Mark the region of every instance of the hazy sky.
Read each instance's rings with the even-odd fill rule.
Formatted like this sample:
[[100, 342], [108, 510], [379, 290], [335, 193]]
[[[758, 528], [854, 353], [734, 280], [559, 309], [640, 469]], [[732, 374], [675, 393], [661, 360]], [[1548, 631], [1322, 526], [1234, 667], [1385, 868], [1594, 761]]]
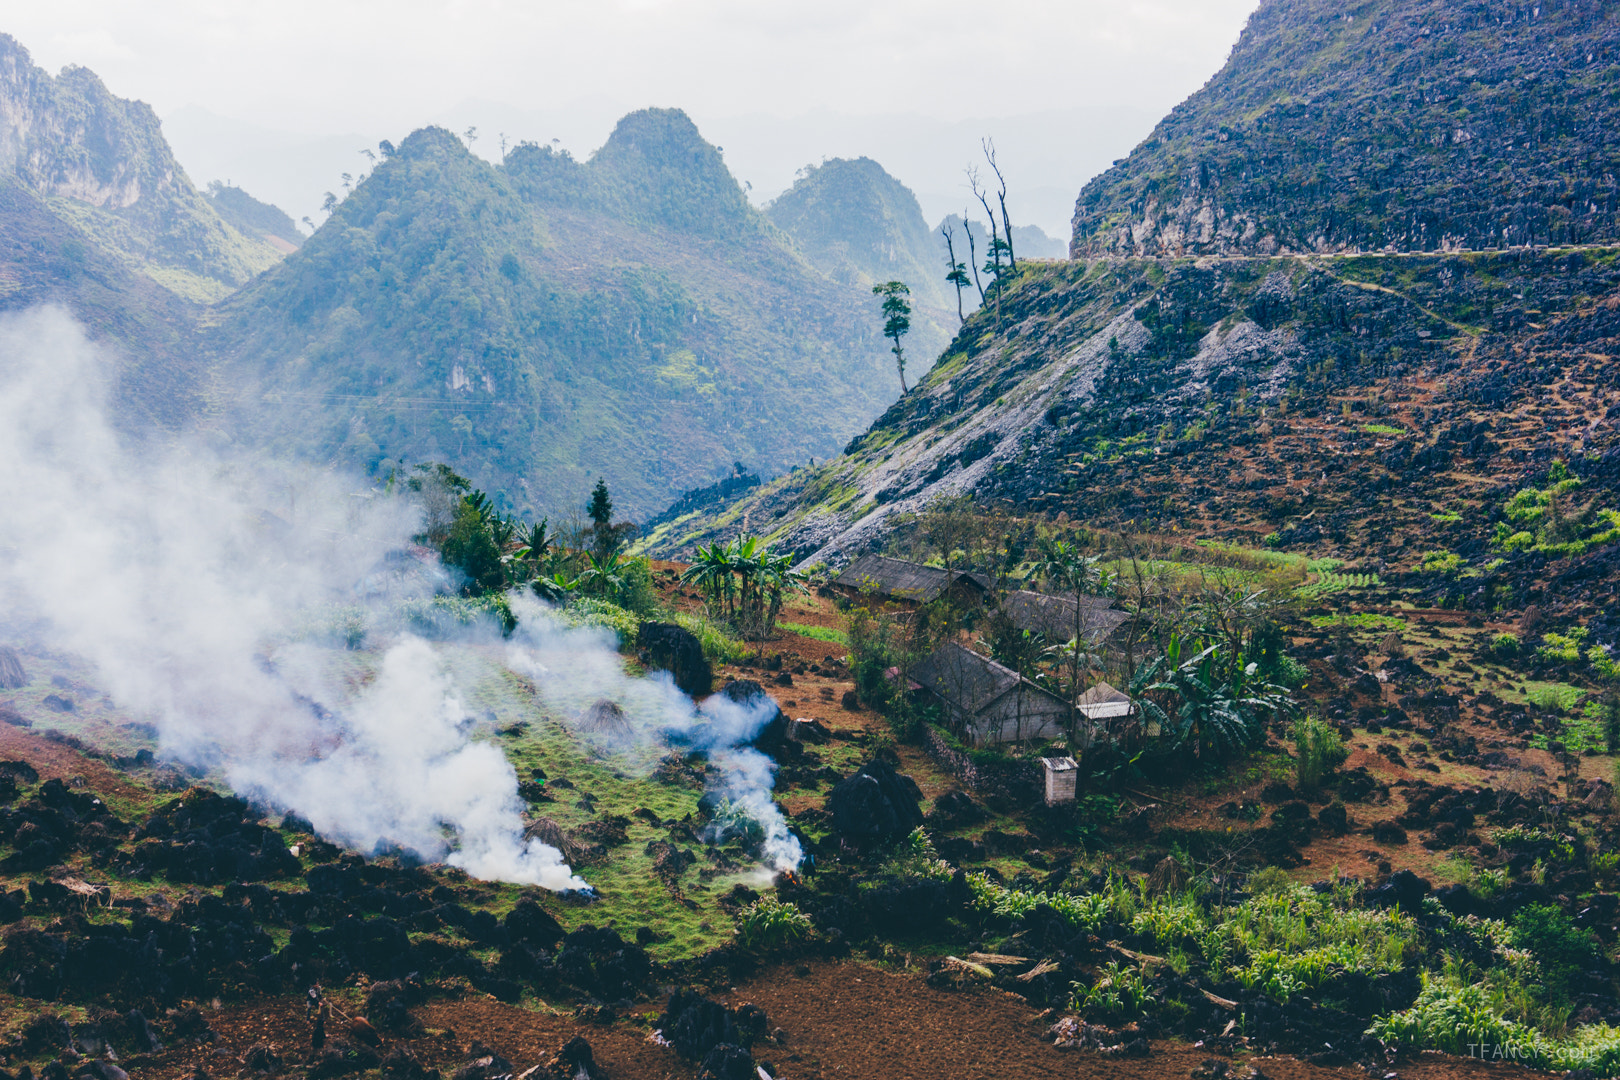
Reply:
[[[594, 119], [645, 105], [680, 106], [706, 130], [732, 117], [919, 116], [940, 124], [966, 117], [1001, 118], [1082, 108], [1099, 117], [1116, 108], [1131, 114], [1131, 132], [1196, 89], [1219, 68], [1257, 0], [822, 0], [808, 4], [750, 0], [324, 0], [0, 0], [0, 29], [18, 38], [52, 73], [72, 62], [94, 68], [117, 95], [148, 100], [165, 119], [189, 106], [246, 125], [308, 136], [362, 134], [393, 138], [426, 122], [467, 115], [469, 102], [546, 114], [575, 110]], [[1028, 179], [1078, 191], [1077, 158]], [[777, 191], [793, 178], [761, 157], [755, 187]], [[798, 164], [849, 150], [811, 144], [795, 155]], [[599, 145], [608, 121], [597, 120], [575, 139]], [[1052, 130], [1052, 140], [1083, 143], [1092, 136], [1083, 130]], [[1117, 131], [1105, 136], [1115, 157], [1129, 150]], [[942, 186], [928, 177], [901, 177], [925, 190]], [[837, 143], [822, 124], [815, 140]]]

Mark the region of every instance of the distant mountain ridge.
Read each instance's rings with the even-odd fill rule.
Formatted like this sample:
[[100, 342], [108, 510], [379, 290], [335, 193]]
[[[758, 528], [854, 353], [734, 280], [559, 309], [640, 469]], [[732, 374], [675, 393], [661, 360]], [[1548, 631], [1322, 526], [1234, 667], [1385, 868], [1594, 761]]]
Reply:
[[1254, 13], [1223, 70], [1162, 120], [1146, 141], [1080, 192], [1073, 222], [1072, 255], [1272, 254], [1294, 252], [1480, 249], [1529, 244], [1607, 243], [1620, 237], [1620, 9], [1598, 0], [1550, 0], [1511, 6], [1459, 0], [1265, 0]]
[[769, 220], [790, 235], [811, 261], [836, 280], [859, 287], [900, 279], [909, 285], [915, 302], [938, 308], [954, 308], [954, 296], [947, 297], [943, 254], [936, 258], [936, 243], [913, 193], [870, 158], [834, 159], [806, 167], [795, 184], [766, 207]]
[[[768, 475], [831, 456], [891, 402], [900, 388], [869, 282], [831, 279], [829, 260], [813, 257], [749, 203], [719, 152], [679, 110], [647, 109], [624, 117], [607, 143], [586, 162], [535, 144], [522, 144], [491, 165], [444, 129], [424, 128], [393, 147], [308, 239], [280, 209], [219, 181], [199, 192], [173, 157], [150, 107], [114, 97], [89, 70], [71, 67], [53, 79], [14, 40], [0, 37], [0, 310], [58, 301], [115, 348], [118, 409], [132, 425], [208, 429], [211, 438], [362, 471], [429, 459], [450, 462], [512, 510], [529, 515], [571, 513], [598, 477], [607, 480], [623, 513], [642, 518], [666, 507], [682, 492], [707, 489], [739, 463]], [[920, 302], [906, 343], [909, 379], [918, 378], [956, 330], [955, 315]], [[925, 252], [931, 239], [909, 192], [873, 165], [884, 201], [907, 210], [905, 250]], [[936, 290], [944, 269], [919, 254], [907, 271], [920, 293]]]
[[[450, 461], [524, 513], [560, 513], [577, 505], [597, 477], [606, 478], [623, 510], [638, 516], [659, 511], [682, 491], [709, 485], [736, 460], [772, 473], [831, 454], [891, 401], [899, 389], [871, 293], [827, 280], [746, 199], [718, 153], [679, 110], [649, 109], [626, 116], [602, 149], [587, 162], [532, 144], [516, 147], [499, 166], [479, 159], [448, 131], [423, 128], [386, 156], [302, 248], [222, 304], [210, 339], [227, 405], [214, 422], [235, 437], [368, 470], [397, 459]], [[944, 344], [947, 334], [923, 321], [908, 340], [917, 374]]]

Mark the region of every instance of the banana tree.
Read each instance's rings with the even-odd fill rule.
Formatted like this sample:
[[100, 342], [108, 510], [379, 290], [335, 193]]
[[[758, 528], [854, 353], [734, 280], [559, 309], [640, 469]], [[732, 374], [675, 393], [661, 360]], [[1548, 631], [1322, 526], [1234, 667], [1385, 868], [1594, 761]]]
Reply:
[[786, 596], [793, 593], [803, 594], [808, 592], [808, 576], [805, 572], [793, 569], [793, 557], [789, 555], [772, 555], [767, 552], [761, 556], [758, 576], [767, 601], [763, 624], [763, 635], [767, 636], [772, 633]]
[[[1230, 670], [1218, 644], [1208, 646], [1189, 659], [1180, 662], [1181, 643], [1173, 637], [1168, 655], [1142, 668], [1132, 683], [1132, 696], [1139, 701], [1145, 720], [1164, 723], [1172, 733], [1172, 748], [1190, 747], [1200, 758], [1226, 758], [1263, 744], [1270, 719], [1297, 714], [1297, 708], [1285, 687], [1270, 683], [1259, 674], [1257, 663]], [[1170, 695], [1178, 702], [1173, 718], [1151, 697], [1155, 694]]]
[[554, 604], [564, 604], [582, 584], [578, 578], [570, 579], [563, 571], [557, 571], [552, 574], [539, 576], [533, 582], [531, 587], [540, 598]]
[[736, 583], [733, 577], [733, 565], [730, 548], [716, 541], [707, 548], [700, 548], [692, 563], [680, 576], [681, 584], [695, 584], [721, 609], [721, 613], [729, 617], [732, 611], [732, 602]]
[[616, 555], [598, 555], [593, 553], [588, 555], [589, 563], [577, 580], [587, 590], [610, 600], [616, 597], [624, 582], [621, 571], [621, 558]]

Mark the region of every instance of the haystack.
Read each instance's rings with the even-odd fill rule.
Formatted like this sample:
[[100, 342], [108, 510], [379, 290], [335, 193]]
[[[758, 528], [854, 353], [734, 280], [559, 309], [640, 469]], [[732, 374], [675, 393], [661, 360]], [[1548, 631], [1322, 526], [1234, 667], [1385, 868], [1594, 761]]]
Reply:
[[577, 722], [577, 729], [584, 734], [603, 737], [614, 740], [629, 738], [634, 734], [632, 728], [623, 709], [616, 703], [607, 699], [600, 699], [582, 712]]

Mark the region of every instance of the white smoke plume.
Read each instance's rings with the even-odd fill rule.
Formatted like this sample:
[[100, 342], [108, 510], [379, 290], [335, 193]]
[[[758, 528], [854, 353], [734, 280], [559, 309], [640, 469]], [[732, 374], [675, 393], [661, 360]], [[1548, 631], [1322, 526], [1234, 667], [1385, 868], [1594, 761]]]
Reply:
[[122, 443], [105, 416], [110, 358], [60, 309], [40, 309], [0, 318], [0, 631], [27, 634], [92, 661], [103, 687], [121, 707], [157, 722], [165, 754], [220, 767], [235, 789], [305, 816], [324, 834], [365, 851], [394, 845], [461, 866], [474, 875], [560, 888], [586, 888], [554, 848], [525, 840], [514, 770], [495, 747], [468, 739], [468, 720], [432, 645], [406, 635], [393, 642], [370, 681], [356, 692], [324, 672], [311, 647], [290, 645], [308, 611], [349, 597], [382, 555], [406, 546], [419, 512], [399, 499], [354, 497], [355, 486], [332, 474], [235, 462], [196, 445], [135, 448]]
[[778, 710], [767, 698], [743, 705], [717, 693], [698, 706], [675, 686], [666, 672], [639, 679], [626, 676], [607, 631], [566, 627], [543, 605], [531, 598], [513, 595], [513, 611], [520, 621], [507, 650], [507, 667], [535, 684], [537, 695], [561, 716], [578, 717], [598, 701], [607, 700], [623, 710], [630, 732], [597, 736], [614, 751], [646, 761], [672, 747], [705, 752], [721, 773], [720, 793], [764, 830], [763, 861], [771, 870], [794, 870], [803, 858], [802, 846], [771, 797], [775, 765], [768, 756], [749, 746]]

